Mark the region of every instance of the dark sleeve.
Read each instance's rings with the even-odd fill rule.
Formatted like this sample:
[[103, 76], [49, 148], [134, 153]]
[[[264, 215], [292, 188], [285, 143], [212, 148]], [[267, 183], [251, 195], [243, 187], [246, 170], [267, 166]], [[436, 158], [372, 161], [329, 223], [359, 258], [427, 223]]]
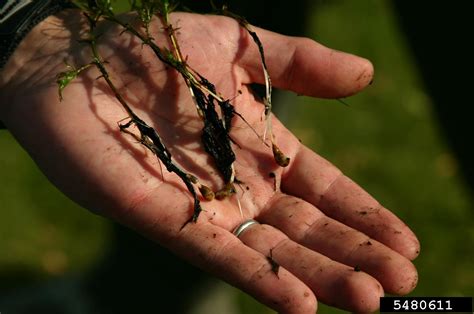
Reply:
[[47, 17], [56, 13], [66, 8], [76, 7], [70, 1], [64, 0], [38, 0], [34, 1], [28, 0], [8, 0], [0, 4], [0, 70], [2, 69], [18, 45], [31, 29]]

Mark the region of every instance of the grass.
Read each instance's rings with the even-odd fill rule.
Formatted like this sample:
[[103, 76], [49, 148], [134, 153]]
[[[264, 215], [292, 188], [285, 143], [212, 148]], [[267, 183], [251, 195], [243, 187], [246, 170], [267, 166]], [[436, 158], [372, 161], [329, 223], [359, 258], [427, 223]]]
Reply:
[[[84, 269], [100, 256], [100, 252], [107, 239], [107, 222], [102, 219], [87, 212], [69, 200], [50, 184], [45, 177], [38, 169], [27, 154], [7, 131], [0, 131], [0, 145], [2, 152], [0, 158], [1, 179], [0, 198], [0, 266], [0, 278], [7, 278], [18, 272], [24, 272], [30, 274], [32, 279], [58, 275], [71, 271], [79, 271]], [[4, 280], [0, 280], [0, 291], [6, 288]]]
[[[420, 274], [419, 285], [411, 295], [427, 296], [474, 295], [474, 250], [474, 206], [459, 175], [460, 171], [454, 157], [442, 139], [442, 133], [433, 116], [431, 98], [426, 92], [388, 1], [320, 1], [310, 12], [307, 36], [328, 46], [367, 57], [374, 63], [376, 71], [374, 84], [361, 94], [347, 99], [350, 108], [335, 101], [318, 100], [286, 94], [274, 101], [278, 106], [278, 114], [303, 142], [334, 163], [407, 222], [418, 235], [422, 244], [421, 255], [415, 262]], [[50, 185], [26, 154], [6, 131], [0, 131], [0, 172], [2, 181], [0, 193], [0, 292], [31, 281], [72, 272], [80, 273], [98, 261], [108, 244], [109, 223], [98, 217], [88, 213], [71, 202]], [[233, 291], [234, 300], [240, 313], [255, 313], [270, 312], [244, 294]], [[320, 313], [337, 313], [341, 312], [321, 305]], [[20, 272], [23, 276], [12, 276]]]

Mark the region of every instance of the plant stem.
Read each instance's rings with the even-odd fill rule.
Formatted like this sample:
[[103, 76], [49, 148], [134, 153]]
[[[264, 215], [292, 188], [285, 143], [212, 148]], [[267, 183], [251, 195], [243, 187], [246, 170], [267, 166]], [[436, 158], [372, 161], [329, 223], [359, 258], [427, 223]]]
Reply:
[[273, 132], [271, 116], [272, 110], [272, 102], [271, 98], [272, 90], [272, 85], [271, 80], [266, 63], [263, 45], [260, 39], [246, 19], [236, 14], [229, 11], [226, 6], [218, 9], [213, 5], [217, 12], [221, 14], [235, 19], [248, 33], [252, 38], [254, 42], [257, 46], [259, 51], [265, 83], [265, 97], [263, 98], [264, 108], [264, 113], [266, 125], [262, 140], [265, 142], [268, 134], [272, 145], [272, 151], [276, 162], [280, 167], [287, 167], [291, 159], [285, 155], [277, 145]]
[[[192, 195], [194, 202], [194, 211], [190, 221], [196, 222], [202, 209], [202, 208], [193, 184], [197, 184], [206, 199], [209, 199], [212, 192], [210, 189], [200, 184], [196, 177], [186, 172], [173, 162], [171, 154], [163, 142], [161, 138], [155, 129], [151, 127], [136, 115], [121, 95], [111, 79], [109, 74], [99, 54], [93, 32], [94, 28], [91, 23], [91, 28], [90, 32], [92, 37], [89, 41], [93, 56], [93, 63], [98, 69], [116, 98], [129, 115], [130, 121], [119, 126], [121, 131], [130, 134], [153, 153], [165, 166], [168, 171], [174, 173], [180, 177], [189, 191]], [[141, 136], [139, 136], [127, 130], [132, 124], [136, 126]]]

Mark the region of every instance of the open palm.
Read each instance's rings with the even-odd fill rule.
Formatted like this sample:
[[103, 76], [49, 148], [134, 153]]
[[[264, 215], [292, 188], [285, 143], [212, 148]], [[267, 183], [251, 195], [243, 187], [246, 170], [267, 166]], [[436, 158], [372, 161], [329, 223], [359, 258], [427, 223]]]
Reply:
[[[260, 301], [283, 313], [314, 313], [317, 300], [359, 313], [378, 309], [379, 298], [384, 292], [402, 294], [412, 291], [417, 281], [416, 270], [409, 260], [417, 257], [419, 246], [416, 237], [402, 222], [327, 161], [305, 147], [273, 116], [273, 129], [278, 146], [292, 159], [288, 168], [277, 167], [270, 150], [255, 133], [263, 135], [265, 124], [262, 120], [263, 105], [248, 86], [252, 83], [264, 83], [258, 51], [251, 38], [233, 20], [223, 17], [174, 13], [172, 20], [184, 55], [189, 65], [215, 84], [220, 94], [230, 99], [247, 123], [236, 117], [230, 134], [234, 142], [236, 176], [241, 182], [236, 195], [221, 201], [202, 202], [203, 210], [197, 222], [183, 225], [193, 214], [192, 198], [179, 178], [165, 169], [156, 158], [132, 137], [120, 132], [116, 123], [127, 116], [96, 70], [91, 68], [64, 90], [64, 99], [60, 104], [54, 82], [56, 74], [64, 69], [63, 57], [67, 56], [69, 63], [79, 65], [90, 60], [88, 46], [74, 41], [80, 34], [78, 12], [66, 12], [56, 17], [50, 17], [31, 32], [5, 68], [1, 83], [1, 118], [52, 181], [67, 195], [88, 209], [128, 225], [196, 265], [220, 277], [252, 295]], [[110, 32], [100, 38], [99, 49], [114, 82], [138, 116], [156, 129], [169, 149], [176, 163], [216, 191], [224, 183], [200, 143], [202, 124], [185, 84], [178, 73], [162, 64], [146, 46], [117, 26], [108, 26]], [[366, 60], [326, 48], [308, 39], [287, 37], [257, 29], [264, 46], [270, 73], [275, 86], [305, 95], [332, 98], [348, 96], [365, 87], [372, 79], [372, 65]], [[231, 231], [249, 217], [259, 221], [237, 238]], [[158, 22], [152, 25], [152, 34], [159, 46], [167, 46], [167, 39]], [[282, 266], [277, 273], [270, 259]], [[236, 200], [240, 200], [243, 217]]]

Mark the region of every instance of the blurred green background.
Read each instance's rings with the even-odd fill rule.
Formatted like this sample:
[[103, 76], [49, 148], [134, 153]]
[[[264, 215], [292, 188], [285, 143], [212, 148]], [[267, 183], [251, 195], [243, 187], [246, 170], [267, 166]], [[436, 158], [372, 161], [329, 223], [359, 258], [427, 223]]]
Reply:
[[[440, 117], [422, 74], [392, 2], [377, 0], [330, 0], [307, 3], [297, 26], [286, 20], [274, 27], [279, 31], [308, 36], [328, 46], [363, 56], [371, 60], [377, 70], [374, 82], [366, 91], [345, 100], [351, 105], [347, 107], [335, 101], [318, 100], [280, 92], [276, 98], [277, 114], [304, 143], [334, 163], [405, 221], [418, 235], [422, 245], [421, 255], [415, 262], [419, 272], [419, 283], [412, 296], [474, 296], [474, 209], [472, 192], [458, 155], [454, 152]], [[6, 130], [0, 133], [0, 313], [27, 313], [25, 309], [47, 308], [49, 313], [92, 313], [96, 303], [82, 289], [84, 282], [106, 265], [107, 256], [129, 251], [117, 248], [117, 226], [78, 207], [56, 190], [37, 169], [34, 163]], [[205, 283], [192, 294], [192, 304], [185, 313], [273, 313], [238, 290], [200, 274]], [[137, 252], [135, 256], [122, 256], [132, 267], [119, 268], [133, 273], [135, 261], [147, 260], [146, 250]], [[148, 312], [160, 313], [160, 294], [155, 297], [156, 308], [150, 308]], [[319, 313], [338, 313], [343, 312], [321, 305]], [[155, 285], [170, 287], [171, 277]], [[277, 2], [273, 5], [285, 8], [287, 1]], [[241, 9], [246, 16], [259, 14]], [[270, 13], [273, 4], [263, 2]], [[260, 26], [258, 19], [250, 20]], [[191, 267], [188, 273], [198, 272]], [[120, 273], [122, 279], [129, 276]], [[186, 295], [180, 297], [185, 303]], [[463, 134], [469, 139], [472, 134]], [[172, 260], [165, 251], [164, 256]]]

